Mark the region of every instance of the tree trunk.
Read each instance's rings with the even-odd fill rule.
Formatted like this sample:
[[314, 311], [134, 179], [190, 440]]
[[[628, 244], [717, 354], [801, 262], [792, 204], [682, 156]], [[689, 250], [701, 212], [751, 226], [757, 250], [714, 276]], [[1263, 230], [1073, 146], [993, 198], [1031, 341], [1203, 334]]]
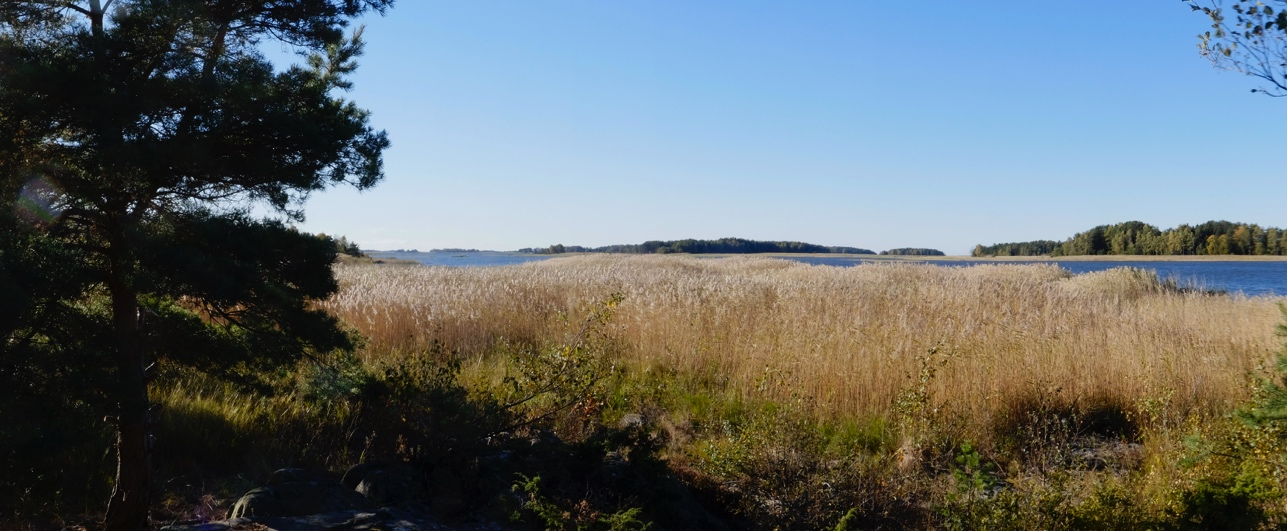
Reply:
[[150, 494], [149, 402], [144, 362], [144, 353], [139, 328], [137, 296], [125, 280], [119, 257], [113, 256], [112, 278], [109, 287], [112, 299], [113, 321], [117, 342], [117, 434], [116, 444], [118, 463], [114, 491], [108, 505], [105, 524], [108, 531], [134, 531], [145, 529], [147, 525]]
[[100, 0], [90, 0], [90, 6], [88, 14], [91, 21], [91, 29], [94, 37], [99, 38], [103, 37], [105, 6], [100, 5]]

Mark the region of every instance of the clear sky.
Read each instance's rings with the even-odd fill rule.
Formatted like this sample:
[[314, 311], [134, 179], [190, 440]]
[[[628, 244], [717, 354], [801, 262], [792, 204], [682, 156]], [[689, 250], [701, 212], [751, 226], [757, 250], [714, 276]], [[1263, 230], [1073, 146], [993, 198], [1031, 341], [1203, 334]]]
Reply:
[[736, 237], [870, 248], [929, 247], [964, 255], [976, 244], [1066, 238], [1096, 225], [1137, 219], [1164, 228], [1218, 219], [1287, 227], [1284, 138], [1287, 101], [1250, 93], [1256, 79], [1215, 69], [1196, 53], [1197, 37], [1209, 23], [1178, 0], [1092, 0], [1083, 2], [713, 1], [672, 0], [490, 1], [452, 2], [401, 0], [387, 16], [365, 18], [367, 48], [348, 97], [372, 112], [373, 125], [387, 131], [394, 146], [385, 154], [386, 180], [371, 191], [336, 189], [311, 197], [303, 230], [348, 236], [368, 249], [460, 247], [503, 250], [555, 244], [594, 246], [668, 239]]

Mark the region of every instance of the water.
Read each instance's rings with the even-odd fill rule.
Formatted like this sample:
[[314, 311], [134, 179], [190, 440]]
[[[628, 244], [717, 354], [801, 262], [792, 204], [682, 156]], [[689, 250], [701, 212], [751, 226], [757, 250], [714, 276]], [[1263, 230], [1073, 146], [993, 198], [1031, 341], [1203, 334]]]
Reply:
[[[1057, 265], [1075, 274], [1099, 271], [1121, 267], [1131, 267], [1155, 271], [1160, 278], [1174, 280], [1179, 286], [1246, 294], [1250, 296], [1287, 296], [1287, 261], [1053, 261], [994, 262], [962, 260], [958, 261], [933, 261], [919, 262], [947, 266], [965, 267], [973, 265], [1006, 263], [1023, 264], [1048, 263]], [[871, 259], [840, 257], [802, 256], [789, 259], [816, 265], [853, 266]]]
[[407, 251], [369, 251], [365, 253], [376, 259], [386, 258], [414, 261], [433, 266], [482, 267], [513, 265], [552, 258], [555, 255], [539, 255], [518, 253], [486, 251], [476, 252], [454, 252], [432, 251], [427, 252]]
[[[1042, 262], [990, 262], [962, 260], [919, 262], [947, 266], [959, 267], [983, 264], [1012, 263], [1022, 264], [1043, 263], [1055, 264], [1075, 274], [1105, 270], [1120, 267], [1132, 267], [1156, 271], [1160, 278], [1175, 280], [1179, 286], [1240, 293], [1250, 296], [1287, 296], [1287, 261], [1062, 261], [1054, 260]], [[538, 255], [503, 252], [442, 252], [379, 251], [367, 253], [376, 258], [394, 258], [419, 262], [426, 265], [468, 267], [504, 266], [549, 259], [557, 255]], [[855, 256], [774, 256], [815, 265], [852, 266], [877, 260]]]

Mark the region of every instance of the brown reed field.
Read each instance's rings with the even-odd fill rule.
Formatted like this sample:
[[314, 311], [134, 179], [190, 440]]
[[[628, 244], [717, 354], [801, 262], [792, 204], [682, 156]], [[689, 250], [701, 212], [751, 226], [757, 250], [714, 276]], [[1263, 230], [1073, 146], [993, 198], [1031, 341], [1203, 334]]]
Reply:
[[[334, 266], [342, 289], [321, 305], [365, 337], [356, 353], [320, 353], [277, 371], [213, 373], [174, 366], [153, 381], [152, 397], [158, 405], [156, 460], [163, 491], [153, 510], [171, 521], [224, 515], [234, 501], [278, 467], [303, 467], [338, 474], [358, 463], [404, 462], [423, 473], [428, 497], [441, 517], [489, 522], [522, 520], [531, 529], [642, 529], [645, 521], [666, 529], [1248, 529], [1287, 527], [1287, 437], [1280, 422], [1255, 424], [1235, 412], [1274, 402], [1264, 383], [1284, 340], [1274, 332], [1283, 319], [1278, 300], [1206, 293], [1128, 267], [1077, 276], [1047, 264], [929, 265], [893, 260], [842, 268], [757, 257], [579, 255], [498, 268], [454, 268], [350, 261]], [[111, 471], [101, 451], [110, 432], [81, 430], [75, 452], [42, 453], [57, 482], [16, 501], [12, 514], [25, 521], [91, 512], [87, 501], [105, 498]]]
[[1117, 408], [1131, 416], [1145, 403], [1168, 419], [1227, 412], [1246, 400], [1280, 344], [1273, 331], [1282, 317], [1274, 300], [1210, 294], [1177, 288], [1147, 272], [1125, 268], [1075, 276], [1053, 265], [991, 265], [955, 267], [901, 263], [869, 263], [845, 269], [754, 257], [703, 259], [690, 256], [573, 256], [503, 268], [459, 268], [349, 264], [336, 267], [342, 291], [323, 305], [368, 337], [367, 358], [397, 356], [425, 349], [436, 339], [467, 360], [483, 361], [502, 344], [552, 344], [566, 340], [567, 319], [576, 320], [578, 311], [617, 292], [625, 295], [611, 327], [622, 365], [642, 370], [662, 369], [714, 378], [736, 394], [773, 400], [806, 398], [813, 412], [824, 418], [886, 417], [925, 366], [937, 370], [924, 389], [933, 409], [978, 427], [1005, 421], [1023, 401], [1038, 396], [1067, 405]]

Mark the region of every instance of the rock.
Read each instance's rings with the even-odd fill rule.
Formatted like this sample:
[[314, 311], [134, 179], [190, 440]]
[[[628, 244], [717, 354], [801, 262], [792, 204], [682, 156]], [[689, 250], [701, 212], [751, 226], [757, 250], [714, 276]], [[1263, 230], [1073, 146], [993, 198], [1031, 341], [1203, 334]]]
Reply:
[[378, 516], [372, 513], [364, 513], [356, 511], [343, 511], [339, 512], [289, 517], [277, 517], [259, 518], [246, 522], [260, 525], [275, 531], [300, 531], [345, 530], [370, 529], [371, 524], [375, 524], [379, 522]]
[[429, 478], [433, 489], [433, 494], [430, 505], [435, 514], [449, 516], [462, 512], [467, 506], [466, 499], [466, 487], [465, 482], [457, 472], [448, 468], [439, 466]]
[[348, 469], [342, 477], [341, 484], [350, 489], [356, 490], [359, 485], [370, 469], [369, 465], [365, 463], [360, 463]]
[[623, 429], [642, 429], [646, 423], [644, 418], [642, 415], [635, 413], [631, 413], [623, 416], [618, 423], [618, 428]]
[[290, 517], [243, 517], [220, 522], [178, 524], [162, 527], [161, 531], [375, 531], [500, 531], [513, 528], [498, 523], [476, 524], [445, 524], [425, 514], [390, 508], [386, 508], [376, 511], [345, 511]]
[[[355, 491], [377, 506], [386, 506], [424, 498], [427, 492], [427, 487], [424, 474], [417, 468], [404, 464], [391, 464], [382, 466], [368, 465], [356, 487]], [[347, 473], [345, 478], [350, 481], [357, 478], [349, 478]]]
[[220, 521], [218, 522], [182, 522], [160, 527], [160, 531], [229, 531], [233, 526], [227, 521]]
[[539, 428], [535, 428], [529, 436], [529, 443], [531, 446], [546, 445], [556, 446], [562, 443], [561, 439], [551, 430], [547, 430]]
[[338, 511], [361, 509], [368, 506], [365, 499], [339, 483], [327, 479], [322, 475], [298, 469], [282, 469], [270, 475], [264, 486], [249, 491], [236, 502], [229, 513], [228, 518], [292, 516], [327, 513]]
[[1141, 444], [1117, 440], [1106, 440], [1089, 437], [1078, 440], [1076, 445], [1069, 452], [1069, 457], [1065, 466], [1072, 468], [1097, 471], [1104, 470], [1120, 471], [1125, 470], [1136, 470], [1143, 465], [1144, 450]]
[[[271, 474], [263, 485], [246, 493], [236, 503], [225, 521], [176, 523], [160, 529], [164, 531], [398, 531], [476, 531], [512, 529], [498, 523], [476, 524], [443, 524], [430, 514], [430, 504], [438, 515], [457, 514], [464, 509], [464, 483], [459, 475], [444, 468], [434, 476], [435, 485], [443, 489], [430, 500], [426, 475], [419, 469], [410, 465], [398, 463], [385, 465], [363, 464], [349, 469], [338, 482], [331, 476], [300, 469], [282, 469]], [[374, 505], [401, 504], [397, 506], [371, 510]]]
[[300, 500], [292, 500], [278, 495], [277, 489], [267, 486], [253, 489], [242, 496], [234, 505], [229, 514], [230, 520], [250, 516], [286, 516], [306, 514], [320, 511], [320, 501], [308, 499]]
[[264, 484], [267, 485], [275, 485], [287, 483], [310, 482], [317, 482], [323, 479], [322, 475], [318, 473], [299, 468], [286, 468], [272, 472]]
[[269, 517], [241, 517], [212, 523], [174, 525], [163, 527], [160, 531], [233, 531], [244, 530], [267, 531], [311, 531], [334, 530], [399, 529], [413, 530], [422, 529], [432, 529], [431, 527], [410, 525], [398, 526], [384, 525], [386, 520], [376, 513], [367, 513], [351, 510], [331, 513], [287, 517], [283, 516]]

